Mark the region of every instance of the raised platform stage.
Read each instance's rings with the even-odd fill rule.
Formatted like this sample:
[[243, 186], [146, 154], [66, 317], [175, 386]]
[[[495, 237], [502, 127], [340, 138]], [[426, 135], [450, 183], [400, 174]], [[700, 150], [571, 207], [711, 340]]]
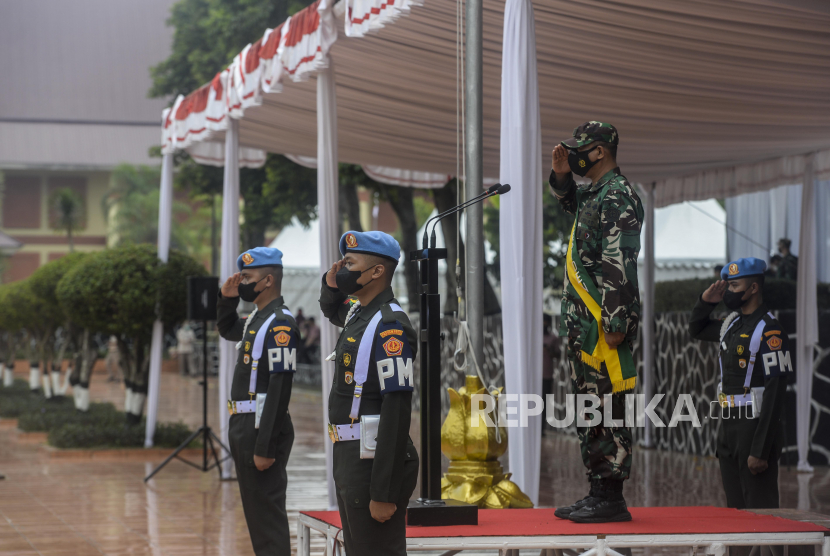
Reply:
[[[633, 547], [687, 547], [690, 554], [724, 556], [727, 546], [800, 545], [814, 546], [814, 556], [830, 556], [830, 529], [812, 523], [739, 510], [715, 507], [650, 507], [646, 508], [629, 508], [634, 520], [626, 523], [580, 524], [555, 518], [553, 509], [480, 510], [478, 526], [407, 527], [407, 551], [445, 551], [452, 554], [468, 550], [498, 550], [501, 556], [510, 556], [520, 549], [533, 549], [555, 551], [568, 549], [587, 550], [582, 556], [615, 556], [615, 548]], [[312, 530], [327, 536], [326, 556], [332, 556], [335, 542], [342, 542], [341, 523], [338, 512], [301, 512], [298, 519], [298, 556], [310, 556], [310, 535]]]

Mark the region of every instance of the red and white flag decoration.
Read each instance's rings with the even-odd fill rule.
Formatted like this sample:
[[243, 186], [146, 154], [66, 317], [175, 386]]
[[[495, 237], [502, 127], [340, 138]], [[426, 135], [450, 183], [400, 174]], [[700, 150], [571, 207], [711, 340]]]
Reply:
[[348, 37], [361, 37], [369, 33], [375, 32], [409, 12], [411, 7], [424, 5], [422, 0], [343, 0], [345, 4], [345, 32]]
[[[287, 75], [294, 81], [304, 81], [312, 74], [328, 65], [328, 53], [337, 38], [337, 26], [331, 7], [331, 0], [318, 0], [274, 29], [268, 29], [260, 40], [247, 46], [234, 59], [230, 67], [217, 74], [213, 80], [186, 97], [179, 96], [171, 109], [163, 111], [162, 150], [166, 155], [177, 150], [186, 150], [203, 163], [222, 165], [222, 153], [216, 150], [217, 142], [211, 141], [213, 132], [227, 130], [227, 116], [240, 120], [248, 107], [261, 105], [263, 94], [281, 92], [283, 76]], [[241, 165], [251, 165], [266, 158], [264, 152], [254, 149], [246, 149], [245, 164], [240, 160]], [[201, 148], [194, 148], [195, 143], [213, 143]]]

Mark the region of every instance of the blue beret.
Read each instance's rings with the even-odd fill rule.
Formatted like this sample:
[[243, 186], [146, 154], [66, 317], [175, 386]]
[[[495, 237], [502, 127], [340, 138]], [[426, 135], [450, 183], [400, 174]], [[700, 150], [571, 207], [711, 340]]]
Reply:
[[237, 266], [239, 270], [257, 268], [269, 266], [282, 266], [282, 252], [276, 248], [264, 247], [256, 247], [245, 252], [240, 255], [237, 260]]
[[340, 253], [345, 256], [348, 253], [355, 253], [370, 254], [382, 257], [398, 262], [400, 257], [401, 250], [397, 241], [391, 235], [378, 231], [360, 232], [350, 231], [342, 235], [339, 244]]
[[763, 275], [767, 267], [766, 263], [760, 259], [751, 257], [734, 260], [724, 267], [721, 271], [721, 277], [724, 281], [752, 276]]

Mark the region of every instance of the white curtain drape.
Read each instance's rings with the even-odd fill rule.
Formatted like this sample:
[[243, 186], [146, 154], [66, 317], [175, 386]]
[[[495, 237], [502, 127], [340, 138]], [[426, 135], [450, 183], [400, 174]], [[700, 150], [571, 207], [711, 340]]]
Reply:
[[796, 409], [798, 464], [798, 471], [813, 471], [808, 461], [810, 438], [810, 417], [812, 404], [813, 361], [814, 347], [818, 342], [818, 328], [816, 258], [816, 212], [814, 202], [815, 183], [813, 169], [814, 157], [807, 158], [805, 177], [802, 189], [802, 200], [800, 246], [801, 254], [798, 263], [796, 327], [796, 344], [797, 358], [796, 381], [797, 402]]
[[727, 225], [727, 254], [730, 261], [738, 258], [755, 257], [769, 262], [771, 245], [770, 214], [770, 195], [768, 191], [764, 191], [726, 198]]
[[[225, 136], [225, 159], [222, 212], [221, 243], [220, 283], [237, 272], [236, 263], [239, 247], [239, 173], [238, 156], [239, 152], [238, 133], [238, 121], [231, 118]], [[234, 342], [219, 339], [220, 351], [218, 387], [218, 413], [220, 417], [220, 439], [228, 447], [228, 433], [229, 417], [227, 413], [227, 402], [230, 398], [231, 384], [237, 353]], [[230, 478], [233, 474], [233, 461], [227, 458], [222, 467], [222, 478]], [[231, 455], [221, 449], [223, 459]]]
[[830, 281], [830, 218], [826, 217], [830, 214], [830, 181], [815, 181], [814, 200], [817, 215], [822, 215], [816, 220], [817, 254], [817, 275], [818, 281], [826, 283]]
[[[770, 190], [740, 195], [726, 199], [727, 223], [732, 229], [728, 229], [728, 256], [729, 260], [750, 256], [761, 258], [769, 262], [770, 254], [776, 252], [778, 240], [782, 238], [788, 238], [792, 241], [791, 250], [797, 257], [799, 250], [801, 220], [801, 198], [802, 184], [780, 186]], [[749, 236], [750, 240], [742, 236]]]
[[[333, 263], [340, 258], [338, 244], [340, 236], [340, 223], [338, 201], [339, 182], [338, 173], [336, 82], [331, 60], [328, 67], [319, 71], [317, 75], [317, 175], [318, 209], [320, 232], [320, 269], [324, 271], [330, 268]], [[328, 422], [328, 398], [334, 370], [334, 362], [325, 361], [326, 356], [334, 351], [339, 332], [321, 313], [319, 319], [321, 334], [322, 383], [323, 391], [322, 403], [323, 419], [320, 434], [327, 438], [326, 426]], [[332, 443], [326, 440], [325, 445], [329, 509], [336, 509], [337, 505], [332, 472]]]
[[[507, 0], [504, 14], [501, 103], [500, 182], [512, 184], [512, 191], [500, 199], [500, 238], [505, 376], [505, 391], [510, 394], [542, 393], [542, 210], [542, 178], [541, 127], [533, 4], [528, 0]], [[540, 467], [541, 414], [529, 418], [528, 427], [509, 428], [509, 457], [512, 480], [538, 505]]]
[[[163, 326], [161, 320], [155, 320], [153, 328], [150, 356], [150, 363], [147, 400], [145, 443], [146, 448], [152, 447], [157, 418], [163, 346]], [[160, 187], [157, 249], [159, 259], [164, 263], [168, 261], [170, 243], [172, 220], [173, 186], [173, 154], [163, 154]], [[129, 407], [124, 409], [129, 412]]]

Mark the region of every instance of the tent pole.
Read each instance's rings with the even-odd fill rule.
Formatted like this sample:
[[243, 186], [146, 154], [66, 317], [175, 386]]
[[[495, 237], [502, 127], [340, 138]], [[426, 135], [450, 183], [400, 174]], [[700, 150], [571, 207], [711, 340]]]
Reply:
[[[150, 355], [150, 360], [145, 437], [145, 448], [152, 447], [156, 425], [160, 386], [160, 378], [163, 352], [163, 327], [161, 321], [157, 320], [154, 323]], [[173, 154], [164, 154], [161, 171], [157, 251], [159, 259], [164, 263], [168, 262], [172, 221], [173, 181]], [[129, 413], [129, 408], [124, 409]]]
[[[653, 182], [646, 186], [645, 227], [645, 268], [643, 290], [642, 319], [643, 379], [643, 391], [647, 405], [653, 394], [654, 357], [655, 305], [655, 234], [655, 212], [654, 205], [656, 184]], [[644, 434], [644, 446], [648, 448], [653, 447], [652, 431], [653, 426], [650, 420], [646, 420]]]
[[[317, 186], [320, 235], [320, 269], [329, 269], [332, 263], [340, 259], [338, 246], [341, 232], [341, 224], [339, 216], [338, 143], [337, 122], [336, 85], [334, 62], [330, 57], [328, 66], [317, 73]], [[320, 433], [325, 437], [325, 427], [329, 421], [328, 414], [328, 397], [334, 374], [334, 363], [323, 360], [321, 364], [322, 382], [322, 421]], [[319, 317], [321, 340], [320, 354], [327, 355], [335, 350], [339, 331], [321, 313]], [[327, 476], [328, 510], [337, 509], [336, 492], [332, 473], [333, 447], [332, 442], [324, 441]]]
[[[224, 282], [237, 271], [236, 260], [240, 248], [239, 235], [239, 145], [238, 134], [239, 124], [238, 120], [228, 117], [228, 125], [225, 137], [225, 162], [223, 180], [221, 239], [220, 283]], [[220, 424], [220, 436], [225, 446], [229, 445], [228, 437], [229, 419], [226, 408], [230, 395], [231, 383], [237, 355], [234, 343], [226, 340], [219, 340], [220, 353], [218, 387], [219, 406], [218, 413], [221, 417]], [[233, 475], [233, 462], [223, 448], [220, 458], [224, 459], [221, 471], [222, 479], [231, 479]]]
[[[483, 86], [482, 73], [482, 29], [483, 7], [482, 0], [466, 0], [465, 5], [466, 15], [465, 62], [465, 114], [466, 198], [469, 199], [480, 194], [483, 186], [482, 105]], [[483, 231], [483, 205], [477, 203], [466, 210], [466, 307], [472, 351], [479, 365], [483, 365], [483, 351], [484, 283], [485, 277]]]

